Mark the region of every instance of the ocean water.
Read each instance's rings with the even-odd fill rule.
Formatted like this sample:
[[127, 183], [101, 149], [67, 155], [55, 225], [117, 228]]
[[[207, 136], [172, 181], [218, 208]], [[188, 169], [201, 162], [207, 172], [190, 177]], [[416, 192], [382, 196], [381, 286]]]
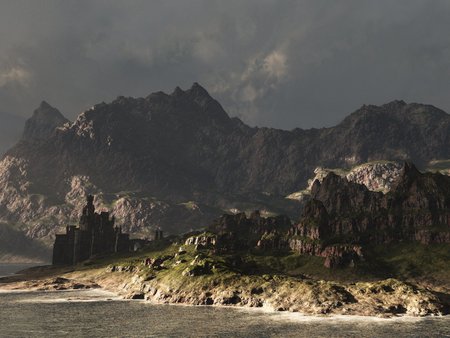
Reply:
[[430, 318], [406, 318], [384, 319], [357, 317], [310, 317], [292, 313], [278, 313], [232, 308], [177, 306], [178, 305], [155, 305], [142, 301], [130, 301], [120, 300], [112, 294], [102, 291], [92, 290], [88, 291], [17, 292], [0, 292], [0, 337], [328, 337], [450, 337], [450, 317]]

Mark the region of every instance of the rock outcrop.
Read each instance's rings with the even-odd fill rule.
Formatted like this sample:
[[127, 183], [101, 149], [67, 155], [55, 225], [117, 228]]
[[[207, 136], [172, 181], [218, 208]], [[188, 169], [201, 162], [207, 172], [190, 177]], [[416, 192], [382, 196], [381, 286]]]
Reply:
[[287, 249], [285, 237], [288, 230], [291, 226], [291, 220], [286, 216], [267, 217], [262, 217], [259, 211], [254, 211], [248, 218], [245, 213], [233, 215], [225, 214], [215, 221], [209, 228], [210, 231], [216, 234], [216, 239], [215, 248], [220, 252], [234, 252], [256, 248], [274, 251]]
[[416, 241], [424, 244], [437, 243], [450, 243], [450, 177], [437, 173], [421, 173], [411, 164], [405, 163], [400, 175], [389, 193], [385, 194], [368, 190], [365, 185], [350, 182], [345, 178], [331, 172], [321, 182], [315, 181], [311, 190], [312, 199], [306, 205], [299, 223], [291, 229], [290, 247], [297, 252], [327, 257], [326, 265], [337, 266], [344, 264], [353, 264], [359, 259], [363, 259], [362, 246], [407, 241]]
[[385, 193], [389, 192], [392, 188], [394, 183], [401, 174], [402, 166], [402, 162], [374, 162], [357, 166], [350, 171], [346, 176], [348, 181], [365, 185], [369, 191], [379, 191]]
[[364, 185], [368, 190], [386, 193], [390, 191], [394, 183], [401, 174], [402, 162], [396, 161], [380, 161], [376, 162], [365, 163], [352, 168], [348, 170], [344, 168], [337, 168], [333, 169], [318, 167], [314, 170], [314, 177], [308, 180], [308, 184], [305, 189], [288, 195], [286, 198], [299, 201], [303, 203], [310, 199], [312, 187], [315, 181], [322, 182], [325, 177], [331, 172], [342, 177], [346, 177], [348, 181]]
[[2, 221], [9, 224], [26, 225], [26, 236], [35, 239], [43, 239], [51, 245], [55, 233], [63, 231], [67, 224], [76, 224], [87, 195], [94, 194], [98, 196], [95, 202], [96, 209], [101, 210], [111, 209], [111, 213], [116, 219], [118, 224], [123, 226], [124, 231], [132, 232], [137, 236], [148, 237], [155, 228], [163, 227], [170, 232], [177, 232], [184, 229], [189, 231], [194, 223], [200, 227], [205, 226], [215, 215], [211, 209], [202, 205], [192, 208], [182, 204], [177, 204], [129, 192], [122, 192], [115, 194], [106, 194], [92, 182], [89, 176], [81, 175], [72, 176], [65, 180], [60, 203], [55, 203], [54, 199], [44, 194], [36, 194], [34, 183], [29, 176], [29, 163], [23, 159], [6, 156], [0, 164], [0, 195], [0, 212]]

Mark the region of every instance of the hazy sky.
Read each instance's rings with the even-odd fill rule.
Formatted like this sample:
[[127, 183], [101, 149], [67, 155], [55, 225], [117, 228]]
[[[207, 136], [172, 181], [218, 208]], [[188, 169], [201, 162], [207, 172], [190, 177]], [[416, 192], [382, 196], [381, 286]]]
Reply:
[[195, 80], [203, 85], [224, 107], [231, 115], [238, 116], [249, 124], [286, 128], [331, 126], [363, 104], [381, 104], [394, 99], [434, 104], [450, 113], [450, 0], [353, 0], [311, 0], [307, 1], [273, 0], [224, 0], [86, 1], [0, 0], [0, 111], [28, 116], [43, 98], [61, 110], [71, 120], [80, 112], [98, 102], [110, 101], [119, 95], [142, 96], [160, 90], [171, 92], [176, 85], [187, 89]]

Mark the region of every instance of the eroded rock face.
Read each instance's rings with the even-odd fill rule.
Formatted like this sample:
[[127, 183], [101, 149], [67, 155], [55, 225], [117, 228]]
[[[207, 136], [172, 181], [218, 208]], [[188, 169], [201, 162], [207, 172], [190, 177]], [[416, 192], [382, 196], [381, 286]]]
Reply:
[[[10, 156], [6, 156], [0, 163], [0, 212], [3, 216], [1, 220], [6, 223], [23, 223], [32, 225], [27, 229], [27, 234], [31, 237], [42, 237], [48, 234], [34, 222], [43, 217], [50, 219], [65, 219], [69, 213], [67, 209], [51, 205], [44, 196], [32, 193], [33, 185], [28, 176], [29, 165], [26, 160]], [[55, 227], [50, 231], [56, 231]]]
[[354, 267], [356, 263], [363, 259], [362, 247], [360, 245], [348, 244], [342, 244], [338, 245], [334, 245], [328, 246], [319, 254], [325, 258], [324, 266], [328, 268], [345, 267]]
[[317, 181], [321, 183], [328, 174], [333, 173], [342, 177], [346, 177], [348, 181], [364, 185], [368, 190], [386, 193], [390, 191], [394, 183], [401, 174], [402, 162], [396, 161], [382, 161], [378, 162], [365, 163], [348, 170], [343, 168], [337, 169], [333, 169], [318, 167], [314, 170], [314, 177], [308, 180], [308, 185], [304, 190], [287, 196], [287, 198], [294, 199], [304, 199], [305, 195], [310, 195], [314, 183]]
[[27, 224], [26, 236], [36, 239], [48, 239], [50, 243], [54, 234], [63, 230], [67, 224], [77, 223], [87, 194], [96, 194], [95, 205], [97, 210], [111, 209], [111, 214], [115, 216], [118, 224], [123, 226], [125, 231], [146, 236], [155, 228], [164, 227], [169, 231], [177, 231], [177, 226], [181, 229], [190, 229], [192, 223], [196, 222], [200, 226], [205, 225], [212, 217], [208, 209], [204, 210], [201, 206], [191, 207], [160, 201], [154, 198], [138, 197], [132, 195], [114, 194], [105, 195], [100, 188], [93, 184], [89, 176], [83, 175], [76, 175], [68, 178], [64, 183], [61, 198], [61, 202], [57, 203], [47, 196], [34, 193], [34, 185], [28, 174], [29, 164], [26, 160], [6, 155], [0, 163], [0, 221], [11, 224]]
[[379, 191], [385, 193], [389, 192], [392, 188], [394, 183], [401, 174], [402, 166], [402, 162], [377, 162], [360, 165], [354, 168], [346, 175], [347, 181], [365, 185], [369, 191]]
[[308, 180], [308, 184], [305, 189], [288, 195], [286, 198], [300, 202], [303, 205], [311, 199], [311, 192], [316, 181], [320, 183], [331, 173], [346, 179], [349, 182], [357, 183], [365, 186], [370, 191], [386, 193], [391, 190], [395, 181], [397, 180], [401, 173], [402, 163], [397, 161], [381, 161], [377, 162], [366, 163], [356, 166], [349, 170], [340, 168], [341, 169], [330, 169], [321, 167], [317, 167], [314, 171], [314, 177]]
[[348, 263], [352, 264], [363, 257], [362, 249], [365, 245], [397, 242], [402, 241], [417, 241], [424, 244], [437, 243], [450, 243], [450, 177], [437, 173], [421, 173], [411, 164], [405, 163], [399, 177], [392, 185], [391, 191], [386, 194], [370, 191], [364, 185], [350, 182], [345, 178], [330, 172], [321, 182], [316, 181], [311, 188], [312, 199], [305, 207], [299, 223], [290, 230], [290, 247], [297, 252], [326, 257], [326, 266], [337, 266]]
[[217, 238], [216, 248], [220, 251], [225, 251], [232, 252], [238, 250], [257, 248], [267, 250], [282, 250], [287, 248], [287, 243], [285, 239], [287, 232], [291, 225], [291, 221], [288, 217], [284, 216], [269, 217], [265, 218], [260, 215], [259, 211], [255, 211], [248, 218], [243, 212], [235, 215], [223, 215], [210, 226], [209, 230], [216, 234]]

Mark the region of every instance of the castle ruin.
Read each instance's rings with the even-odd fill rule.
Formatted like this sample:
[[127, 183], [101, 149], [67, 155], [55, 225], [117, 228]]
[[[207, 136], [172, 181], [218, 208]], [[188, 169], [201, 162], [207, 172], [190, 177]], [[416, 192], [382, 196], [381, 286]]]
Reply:
[[88, 259], [94, 256], [120, 252], [129, 252], [129, 234], [123, 234], [121, 228], [114, 225], [115, 221], [114, 217], [110, 217], [109, 212], [95, 213], [94, 198], [92, 195], [87, 195], [87, 203], [83, 210], [78, 226], [66, 226], [66, 234], [57, 234], [55, 240], [53, 251], [53, 265], [60, 264], [72, 265]]

